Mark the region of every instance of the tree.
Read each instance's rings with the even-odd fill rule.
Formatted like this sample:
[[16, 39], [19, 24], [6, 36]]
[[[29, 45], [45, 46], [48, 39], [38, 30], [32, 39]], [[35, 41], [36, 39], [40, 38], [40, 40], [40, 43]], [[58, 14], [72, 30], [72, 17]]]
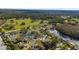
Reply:
[[23, 22], [19, 25], [25, 25], [25, 22]]

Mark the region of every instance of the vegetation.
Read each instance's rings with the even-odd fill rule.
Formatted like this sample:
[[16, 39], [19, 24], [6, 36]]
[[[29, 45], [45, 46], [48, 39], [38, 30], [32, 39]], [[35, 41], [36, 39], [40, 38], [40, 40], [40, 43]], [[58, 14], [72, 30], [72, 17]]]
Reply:
[[[18, 19], [19, 20], [13, 19], [11, 19], [11, 20], [4, 23], [5, 24], [1, 26], [2, 28], [6, 30], [7, 31], [1, 31], [3, 32], [1, 36], [3, 40], [3, 41], [7, 47], [7, 49], [12, 50], [21, 50], [19, 49], [26, 50], [56, 50], [54, 49], [58, 50], [56, 49], [62, 50], [67, 49], [71, 50], [69, 49], [75, 49], [75, 46], [77, 46], [72, 44], [70, 45], [69, 46], [69, 42], [66, 42], [64, 41], [60, 38], [55, 36], [51, 33], [50, 32], [49, 30], [51, 29], [51, 23], [50, 25], [49, 21], [45, 20], [41, 21], [43, 20], [34, 20], [33, 22], [33, 20], [29, 18], [27, 19], [22, 19], [24, 20]], [[11, 36], [16, 35], [13, 37]], [[10, 32], [10, 33], [7, 32], [11, 31]], [[19, 29], [21, 30], [18, 30]], [[13, 34], [14, 33], [16, 34]]]
[[77, 46], [77, 44], [72, 42], [73, 41], [64, 40], [60, 37], [51, 32], [52, 29], [52, 31], [55, 30], [59, 31], [59, 33], [62, 33], [67, 35], [68, 36], [69, 36], [74, 39], [75, 38], [79, 39], [79, 17], [78, 15], [64, 14], [56, 14], [56, 11], [54, 14], [50, 12], [42, 11], [44, 12], [39, 12], [39, 11], [37, 12], [33, 11], [33, 14], [30, 10], [29, 12], [20, 10], [19, 11], [15, 10], [15, 12], [13, 9], [13, 12], [9, 10], [8, 12], [8, 10], [4, 12], [4, 9], [1, 15], [0, 13], [0, 37], [2, 38], [3, 42], [6, 47], [7, 50], [75, 50]]
[[75, 26], [67, 24], [59, 24], [56, 26], [57, 30], [58, 30], [62, 33], [63, 33], [74, 38], [75, 38], [79, 39], [79, 25], [75, 25]]

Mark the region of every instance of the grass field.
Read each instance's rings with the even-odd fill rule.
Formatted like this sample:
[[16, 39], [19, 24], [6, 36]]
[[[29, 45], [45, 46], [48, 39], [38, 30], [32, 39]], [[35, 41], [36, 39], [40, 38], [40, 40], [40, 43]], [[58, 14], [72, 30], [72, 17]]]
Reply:
[[7, 21], [1, 26], [0, 25], [0, 29], [1, 27], [2, 29], [4, 32], [12, 30], [20, 29], [29, 27], [30, 26], [39, 26], [39, 25], [41, 22], [41, 20], [33, 20], [29, 18], [27, 19], [21, 19], [15, 20], [17, 19], [12, 19]]

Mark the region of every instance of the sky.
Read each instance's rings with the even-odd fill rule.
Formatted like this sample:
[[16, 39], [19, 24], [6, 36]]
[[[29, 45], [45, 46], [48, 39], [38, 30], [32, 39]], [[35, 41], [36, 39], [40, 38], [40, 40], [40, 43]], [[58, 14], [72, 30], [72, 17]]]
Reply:
[[0, 0], [0, 8], [5, 9], [3, 8], [10, 9], [49, 9], [50, 10], [55, 9], [59, 9], [64, 10], [62, 9], [69, 10], [73, 10], [71, 9], [75, 10], [79, 10], [79, 0]]

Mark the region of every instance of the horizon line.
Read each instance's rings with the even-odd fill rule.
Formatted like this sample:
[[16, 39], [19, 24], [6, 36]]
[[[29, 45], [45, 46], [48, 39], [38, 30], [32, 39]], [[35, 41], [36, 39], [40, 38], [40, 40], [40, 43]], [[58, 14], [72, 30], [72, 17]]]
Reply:
[[79, 10], [79, 8], [50, 8], [52, 9], [48, 8], [26, 8], [28, 9], [24, 8], [0, 8], [1, 9], [8, 9], [19, 10]]

